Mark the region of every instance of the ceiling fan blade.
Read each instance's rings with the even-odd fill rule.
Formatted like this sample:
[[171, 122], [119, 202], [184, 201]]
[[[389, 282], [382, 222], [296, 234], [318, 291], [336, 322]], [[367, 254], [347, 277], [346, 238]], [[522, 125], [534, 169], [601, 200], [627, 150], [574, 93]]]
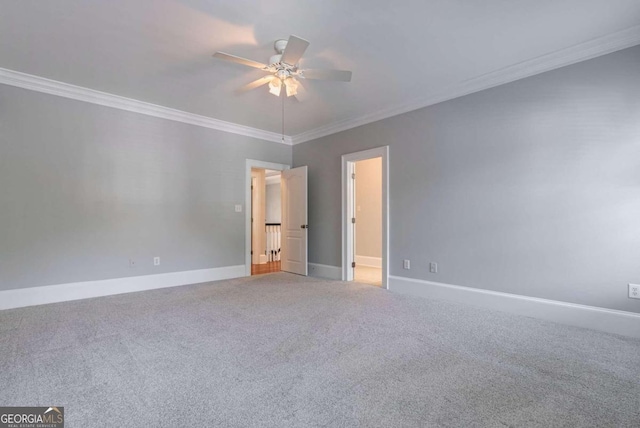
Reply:
[[295, 96], [296, 99], [300, 102], [304, 102], [309, 99], [309, 94], [303, 84], [302, 79], [301, 79], [299, 80], [298, 81], [297, 92]]
[[309, 69], [305, 70], [301, 70], [300, 74], [303, 78], [308, 79], [322, 80], [341, 81], [347, 82], [351, 81], [352, 73], [351, 71], [339, 70], [310, 69]]
[[267, 65], [251, 60], [233, 55], [228, 54], [221, 52], [217, 52], [213, 54], [213, 57], [220, 59], [237, 63], [251, 67], [261, 69], [267, 71], [268, 67]]
[[236, 93], [241, 94], [269, 83], [271, 80], [275, 78], [275, 76], [271, 75], [261, 78], [256, 80], [240, 88], [235, 91]]
[[293, 35], [291, 35], [288, 40], [287, 45], [283, 54], [282, 53], [281, 61], [291, 65], [295, 65], [297, 64], [309, 45], [308, 41]]

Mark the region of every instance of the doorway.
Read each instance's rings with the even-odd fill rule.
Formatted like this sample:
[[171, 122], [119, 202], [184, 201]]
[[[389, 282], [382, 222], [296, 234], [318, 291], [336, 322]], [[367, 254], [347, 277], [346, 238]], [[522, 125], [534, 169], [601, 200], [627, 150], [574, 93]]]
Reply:
[[[252, 246], [260, 247], [260, 245], [253, 243], [254, 232], [253, 234], [254, 224], [259, 225], [260, 223], [259, 218], [256, 222], [252, 221], [254, 204], [253, 203], [253, 191], [252, 186], [256, 177], [255, 171], [264, 171], [264, 185], [266, 186], [266, 170], [280, 172], [290, 169], [290, 165], [262, 161], [250, 159], [246, 159], [245, 166], [245, 256], [245, 276], [252, 276], [252, 265], [256, 264], [260, 265], [260, 250], [256, 250], [256, 254], [252, 254]], [[266, 253], [262, 260], [265, 263], [268, 259]], [[258, 257], [258, 263], [253, 263], [256, 257]], [[267, 223], [264, 218], [261, 222]], [[261, 251], [263, 255], [266, 248]], [[266, 204], [264, 210], [266, 216]], [[266, 224], [263, 224], [266, 231]], [[266, 188], [265, 189], [265, 198], [266, 196]]]
[[342, 156], [343, 230], [343, 265], [342, 280], [355, 281], [388, 288], [388, 146]]
[[251, 168], [251, 275], [279, 272], [281, 267], [281, 171], [262, 168]]
[[[251, 276], [253, 264], [265, 264], [275, 253], [279, 253], [280, 265], [280, 270], [306, 276], [308, 272], [308, 200], [307, 196], [308, 188], [308, 173], [306, 165], [291, 169], [289, 165], [246, 159], [245, 171], [245, 276]], [[279, 248], [276, 246], [270, 249], [263, 248], [264, 243], [252, 243], [254, 236], [262, 237], [264, 227], [265, 233], [268, 226], [266, 220], [266, 204], [264, 208], [265, 218], [253, 219], [254, 212], [252, 203], [254, 196], [252, 186], [254, 180], [259, 181], [263, 175], [266, 187], [268, 169], [275, 175], [280, 174], [281, 225], [280, 229]], [[252, 247], [256, 247], [256, 252], [252, 254]], [[268, 243], [267, 236], [262, 242]], [[257, 207], [263, 206], [255, 202]], [[275, 237], [275, 245], [279, 244]]]
[[354, 281], [378, 286], [382, 286], [382, 157], [377, 157], [354, 162], [352, 178], [354, 182], [354, 203], [355, 211], [353, 232], [354, 236], [351, 252], [355, 262], [354, 273]]

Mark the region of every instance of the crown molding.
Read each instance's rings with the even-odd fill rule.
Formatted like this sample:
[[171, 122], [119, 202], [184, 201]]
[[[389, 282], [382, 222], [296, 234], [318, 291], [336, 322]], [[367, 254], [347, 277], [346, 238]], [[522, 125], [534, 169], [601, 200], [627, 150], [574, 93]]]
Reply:
[[621, 31], [529, 60], [506, 67], [459, 83], [439, 92], [412, 101], [387, 108], [362, 116], [354, 117], [325, 125], [293, 136], [292, 141], [293, 145], [302, 143], [408, 112], [477, 92], [511, 82], [604, 55], [640, 44], [640, 25]]
[[538, 74], [580, 62], [640, 44], [640, 24], [621, 31], [510, 66], [458, 83], [438, 92], [404, 103], [361, 116], [349, 118], [332, 123], [292, 136], [284, 136], [284, 143], [280, 134], [212, 118], [78, 86], [16, 71], [0, 68], [0, 83], [35, 91], [161, 118], [250, 137], [262, 140], [290, 145], [302, 143], [408, 112]]
[[293, 140], [287, 135], [283, 143], [281, 134], [241, 125], [183, 111], [120, 96], [24, 73], [8, 69], [0, 68], [0, 83], [21, 88], [118, 109], [189, 124], [268, 141], [291, 145]]

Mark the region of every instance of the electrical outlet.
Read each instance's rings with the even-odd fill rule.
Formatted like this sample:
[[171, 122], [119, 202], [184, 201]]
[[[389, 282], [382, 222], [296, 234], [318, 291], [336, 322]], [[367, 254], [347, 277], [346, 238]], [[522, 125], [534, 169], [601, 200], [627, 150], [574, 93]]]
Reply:
[[628, 284], [629, 289], [628, 290], [628, 297], [634, 299], [640, 299], [640, 285], [636, 284]]
[[155, 266], [159, 266], [160, 264], [160, 257], [154, 257], [153, 261], [154, 265]]
[[430, 273], [437, 273], [438, 271], [438, 267], [437, 263], [433, 262], [432, 261], [429, 265], [429, 269]]
[[129, 267], [132, 268], [137, 266], [135, 265], [137, 265], [135, 260], [131, 259], [129, 259]]
[[238, 204], [236, 205], [235, 206], [235, 212], [239, 213], [242, 212], [242, 205]]
[[405, 259], [403, 262], [403, 268], [407, 270], [411, 269], [410, 268], [410, 260]]

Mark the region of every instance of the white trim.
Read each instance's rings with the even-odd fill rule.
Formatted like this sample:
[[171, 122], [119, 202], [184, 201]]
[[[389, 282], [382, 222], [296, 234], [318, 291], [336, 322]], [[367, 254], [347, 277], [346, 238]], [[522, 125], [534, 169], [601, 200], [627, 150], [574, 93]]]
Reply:
[[[262, 130], [175, 109], [124, 97], [24, 73], [7, 69], [0, 68], [0, 83], [26, 89], [90, 103], [119, 109], [203, 127], [273, 142], [282, 143], [282, 138], [281, 134]], [[292, 145], [291, 137], [285, 136], [284, 144]]]
[[355, 261], [357, 266], [366, 266], [370, 267], [381, 268], [382, 264], [382, 258], [380, 257], [376, 257], [356, 255], [355, 257]]
[[347, 162], [343, 156], [342, 163], [342, 220], [342, 281], [354, 281], [354, 271], [350, 267], [353, 261], [351, 255], [351, 251], [355, 246], [354, 238], [356, 229], [350, 223], [350, 219], [355, 216], [355, 208], [352, 203], [355, 199], [355, 189], [352, 183], [351, 177], [355, 172], [355, 166], [353, 162]]
[[532, 297], [500, 292], [395, 276], [390, 276], [390, 290], [396, 292], [418, 296], [445, 300], [474, 305], [540, 319], [586, 328], [640, 338], [640, 314], [636, 313]]
[[224, 267], [129, 277], [101, 280], [70, 283], [0, 291], [0, 310], [82, 299], [179, 286], [242, 277], [244, 273], [244, 265]]
[[380, 157], [382, 158], [382, 252], [381, 256], [382, 278], [382, 288], [388, 288], [389, 232], [389, 145], [349, 154], [342, 155], [342, 182], [341, 186], [342, 192], [342, 273], [341, 280], [346, 281], [353, 281], [353, 271], [351, 267], [354, 258], [350, 250], [353, 246], [352, 231], [353, 225], [350, 220], [353, 216], [353, 184], [351, 177], [354, 167], [354, 163], [357, 161]]
[[250, 210], [251, 204], [251, 168], [257, 168], [281, 171], [286, 170], [291, 168], [290, 165], [268, 162], [250, 159], [246, 159], [245, 164], [245, 245], [245, 276], [251, 276], [251, 214]]
[[640, 25], [618, 32], [529, 60], [505, 67], [451, 86], [441, 91], [432, 93], [427, 96], [361, 116], [346, 119], [319, 127], [293, 136], [292, 143], [298, 144], [350, 129], [387, 118], [487, 89], [545, 72], [614, 52], [640, 44]]
[[308, 263], [308, 267], [309, 275], [313, 277], [325, 278], [335, 280], [341, 280], [342, 270], [340, 267], [314, 263]]

